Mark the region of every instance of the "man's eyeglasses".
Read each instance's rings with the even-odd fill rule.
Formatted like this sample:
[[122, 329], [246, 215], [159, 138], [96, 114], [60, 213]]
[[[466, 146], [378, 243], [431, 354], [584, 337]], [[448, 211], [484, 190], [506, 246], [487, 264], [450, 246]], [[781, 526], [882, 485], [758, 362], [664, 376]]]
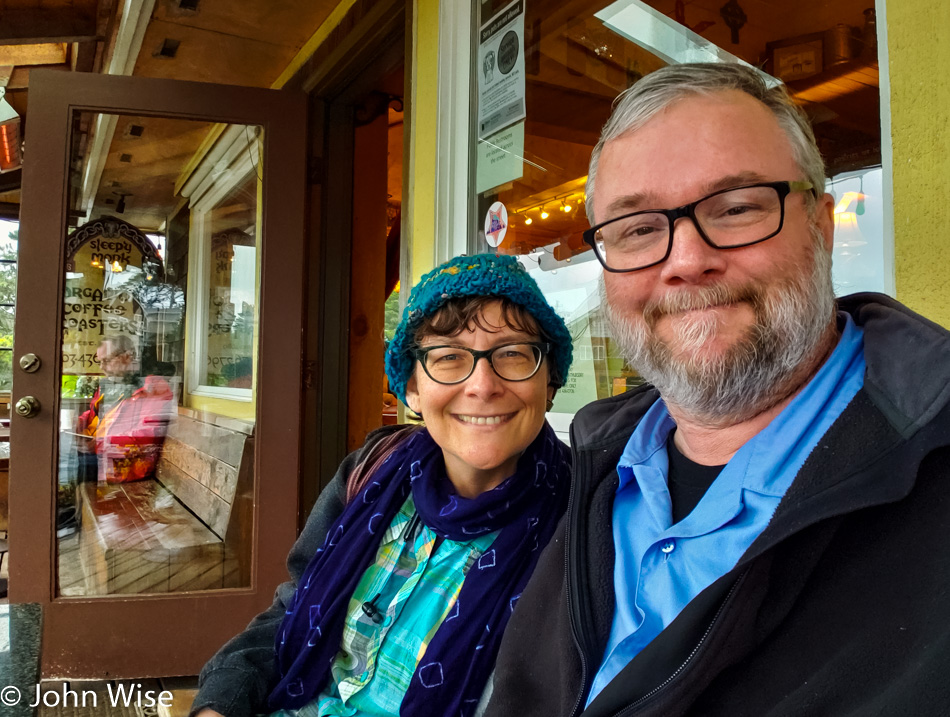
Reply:
[[539, 369], [543, 358], [551, 349], [551, 344], [540, 342], [523, 342], [502, 345], [488, 350], [481, 351], [458, 346], [432, 346], [414, 349], [413, 354], [421, 363], [426, 374], [435, 382], [449, 385], [463, 382], [471, 376], [479, 359], [485, 358], [495, 373], [501, 378], [508, 381], [524, 381], [533, 377]]
[[647, 268], [663, 262], [668, 258], [672, 248], [675, 221], [684, 217], [690, 218], [704, 241], [712, 247], [723, 249], [748, 246], [767, 240], [780, 232], [784, 224], [785, 200], [790, 193], [812, 190], [814, 185], [805, 181], [779, 181], [745, 186], [717, 191], [694, 202], [675, 209], [638, 211], [603, 222], [584, 232], [584, 239], [592, 248], [605, 269], [612, 272], [629, 272]]

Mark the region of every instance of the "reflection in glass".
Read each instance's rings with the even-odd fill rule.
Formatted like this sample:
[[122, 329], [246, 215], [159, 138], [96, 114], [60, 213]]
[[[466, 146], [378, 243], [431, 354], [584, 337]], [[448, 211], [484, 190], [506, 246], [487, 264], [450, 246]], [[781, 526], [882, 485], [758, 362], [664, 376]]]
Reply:
[[199, 382], [202, 386], [252, 389], [254, 332], [256, 327], [257, 207], [257, 174], [251, 173], [236, 187], [207, 211], [201, 211], [203, 234], [209, 238], [207, 250], [209, 254], [206, 277], [208, 289], [207, 339], [201, 352], [203, 369]]
[[[70, 195], [76, 226], [67, 229], [63, 314], [57, 539], [60, 596], [162, 593], [247, 586], [249, 581], [255, 402], [252, 390], [258, 313], [258, 190], [259, 133], [251, 127], [223, 127], [192, 121], [76, 113], [71, 164], [84, 170], [71, 175]], [[200, 382], [241, 392], [209, 399], [199, 395]]]
[[10, 393], [12, 387], [12, 359], [17, 273], [18, 223], [0, 220], [0, 392]]

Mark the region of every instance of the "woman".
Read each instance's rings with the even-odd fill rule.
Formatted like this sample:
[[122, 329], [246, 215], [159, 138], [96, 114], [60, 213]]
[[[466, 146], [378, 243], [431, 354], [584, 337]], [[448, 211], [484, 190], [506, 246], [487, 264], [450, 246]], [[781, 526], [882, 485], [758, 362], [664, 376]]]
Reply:
[[204, 669], [192, 713], [233, 717], [268, 712], [280, 715], [470, 715], [480, 708], [504, 627], [537, 560], [567, 504], [570, 454], [544, 419], [571, 363], [571, 339], [562, 319], [554, 312], [523, 268], [513, 257], [481, 255], [455, 258], [426, 275], [414, 289], [385, 359], [391, 390], [425, 420], [425, 428], [390, 426], [372, 433], [363, 448], [348, 457], [319, 500], [287, 562], [294, 581], [279, 587], [274, 605], [220, 651]]

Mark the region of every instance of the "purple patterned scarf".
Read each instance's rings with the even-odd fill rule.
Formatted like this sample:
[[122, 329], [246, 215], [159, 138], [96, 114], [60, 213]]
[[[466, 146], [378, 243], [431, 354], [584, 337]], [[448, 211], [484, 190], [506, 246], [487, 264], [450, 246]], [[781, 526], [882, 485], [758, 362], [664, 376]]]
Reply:
[[275, 648], [280, 680], [269, 696], [269, 709], [299, 709], [317, 697], [330, 679], [330, 666], [340, 648], [347, 607], [359, 581], [376, 556], [383, 535], [411, 491], [421, 521], [442, 537], [462, 542], [499, 529], [499, 534], [466, 577], [455, 605], [430, 642], [415, 671], [400, 708], [400, 715], [434, 714], [435, 707], [444, 715], [472, 714], [494, 665], [503, 630], [527, 581], [566, 506], [570, 479], [570, 453], [547, 423], [519, 460], [515, 473], [493, 489], [469, 500], [458, 495], [446, 476], [442, 451], [425, 430], [418, 431], [396, 448], [330, 528], [324, 543], [310, 562], [279, 629]]

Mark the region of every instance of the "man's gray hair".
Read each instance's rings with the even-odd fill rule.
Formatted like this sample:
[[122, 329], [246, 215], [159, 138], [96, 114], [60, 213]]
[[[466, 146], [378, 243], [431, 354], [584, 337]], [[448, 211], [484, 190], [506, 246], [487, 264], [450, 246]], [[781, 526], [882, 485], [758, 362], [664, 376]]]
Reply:
[[598, 163], [602, 150], [607, 142], [640, 128], [656, 115], [677, 101], [689, 96], [706, 95], [725, 90], [739, 90], [762, 102], [772, 113], [790, 141], [794, 157], [806, 180], [813, 185], [815, 194], [806, 194], [809, 210], [815, 206], [815, 197], [824, 194], [825, 180], [825, 167], [808, 118], [793, 101], [782, 83], [769, 89], [762, 74], [754, 68], [736, 63], [697, 63], [670, 65], [649, 74], [619, 95], [614, 103], [614, 108], [592, 153], [586, 188], [586, 210], [591, 224], [595, 223], [594, 190]]

